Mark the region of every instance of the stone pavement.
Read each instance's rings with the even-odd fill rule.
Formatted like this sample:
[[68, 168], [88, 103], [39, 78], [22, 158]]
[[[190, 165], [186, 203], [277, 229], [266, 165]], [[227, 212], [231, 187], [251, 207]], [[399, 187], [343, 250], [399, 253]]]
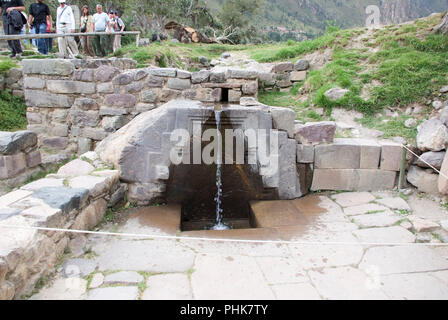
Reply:
[[[91, 235], [83, 247], [84, 255], [66, 260], [46, 286], [30, 299], [138, 299], [145, 300], [170, 299], [448, 299], [448, 247], [421, 246], [421, 242], [440, 243], [448, 240], [448, 212], [436, 201], [416, 195], [403, 196], [393, 192], [357, 193], [319, 194], [292, 201], [251, 203], [259, 229], [216, 232], [210, 231], [182, 232], [182, 236], [193, 237], [300, 241], [308, 243], [257, 243], [206, 241], [192, 239], [168, 240], [153, 238], [140, 239]], [[119, 232], [167, 235], [179, 235], [178, 207], [174, 206], [135, 209], [128, 220], [118, 226], [106, 225], [103, 230]], [[272, 212], [279, 219], [271, 219], [265, 212]]]

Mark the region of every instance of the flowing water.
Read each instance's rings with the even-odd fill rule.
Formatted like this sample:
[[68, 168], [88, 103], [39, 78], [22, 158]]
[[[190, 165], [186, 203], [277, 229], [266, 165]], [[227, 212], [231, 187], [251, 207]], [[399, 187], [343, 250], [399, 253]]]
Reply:
[[217, 191], [216, 195], [214, 199], [216, 204], [216, 224], [210, 230], [229, 230], [230, 227], [223, 223], [223, 219], [222, 212], [223, 214], [222, 203], [222, 135], [220, 135], [221, 123], [221, 110], [215, 110], [215, 117], [217, 126], [218, 146], [218, 151], [216, 157], [217, 168], [216, 175], [216, 183]]

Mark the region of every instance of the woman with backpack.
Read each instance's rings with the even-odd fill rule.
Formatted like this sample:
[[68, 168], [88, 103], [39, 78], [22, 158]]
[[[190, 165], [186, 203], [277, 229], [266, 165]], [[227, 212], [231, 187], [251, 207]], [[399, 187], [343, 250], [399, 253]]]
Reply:
[[[111, 25], [114, 32], [123, 32], [125, 29], [125, 25], [122, 20], [118, 16], [118, 11], [111, 11], [111, 16], [110, 14], [111, 20]], [[114, 52], [119, 48], [121, 47], [121, 35], [116, 35], [114, 36], [113, 45], [113, 52]]]
[[[91, 14], [87, 5], [84, 5], [81, 10], [82, 14], [80, 20], [80, 31], [81, 33], [90, 32], [94, 32], [93, 27], [93, 18]], [[95, 56], [95, 53], [93, 47], [92, 41], [92, 37], [90, 36], [81, 36], [80, 39], [84, 54], [90, 56]]]

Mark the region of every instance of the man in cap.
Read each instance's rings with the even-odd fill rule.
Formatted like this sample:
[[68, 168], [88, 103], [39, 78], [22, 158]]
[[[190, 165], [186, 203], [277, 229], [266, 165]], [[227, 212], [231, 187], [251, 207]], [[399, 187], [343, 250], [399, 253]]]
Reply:
[[[58, 34], [69, 34], [75, 32], [75, 20], [73, 12], [70, 6], [66, 6], [66, 0], [57, 0], [61, 5], [57, 8], [56, 21], [56, 30]], [[69, 36], [67, 37], [59, 37], [58, 39], [59, 53], [65, 57], [76, 57], [79, 53], [78, 46], [73, 36]]]

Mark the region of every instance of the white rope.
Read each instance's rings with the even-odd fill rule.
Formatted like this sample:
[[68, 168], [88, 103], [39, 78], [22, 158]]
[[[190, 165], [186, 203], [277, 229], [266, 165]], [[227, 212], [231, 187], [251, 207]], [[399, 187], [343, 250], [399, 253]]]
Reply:
[[156, 239], [198, 241], [218, 242], [241, 243], [270, 244], [284, 244], [307, 245], [330, 245], [353, 246], [430, 246], [435, 247], [448, 246], [448, 243], [386, 243], [364, 242], [329, 242], [307, 241], [297, 241], [275, 240], [260, 240], [238, 239], [214, 238], [192, 237], [162, 235], [146, 234], [122, 233], [107, 232], [101, 231], [92, 231], [56, 228], [24, 226], [0, 224], [0, 228], [24, 229], [42, 231], [63, 232], [81, 234], [89, 234], [109, 236], [139, 238]]
[[424, 163], [430, 167], [432, 169], [443, 177], [448, 180], [448, 176], [444, 174], [426, 161], [418, 155], [415, 153], [410, 149], [404, 145], [401, 146], [404, 148], [419, 159]]

